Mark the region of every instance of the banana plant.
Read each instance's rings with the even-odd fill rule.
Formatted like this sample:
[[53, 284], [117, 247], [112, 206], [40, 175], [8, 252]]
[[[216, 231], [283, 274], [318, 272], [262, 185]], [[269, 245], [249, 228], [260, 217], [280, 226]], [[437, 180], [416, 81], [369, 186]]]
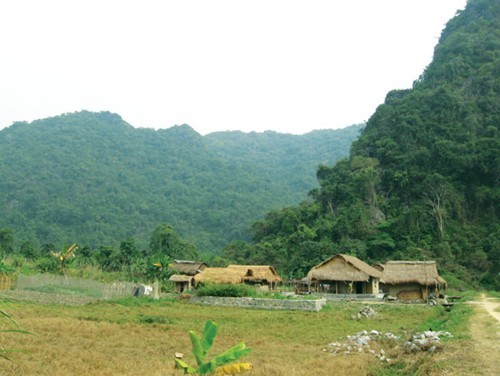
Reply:
[[56, 258], [58, 261], [61, 274], [64, 274], [65, 269], [67, 261], [67, 259], [76, 257], [74, 252], [78, 249], [77, 244], [73, 244], [64, 252], [51, 252], [52, 256]]
[[218, 375], [230, 375], [249, 371], [254, 367], [249, 363], [232, 363], [240, 358], [248, 354], [251, 350], [242, 342], [241, 342], [222, 353], [214, 357], [208, 361], [206, 359], [208, 353], [214, 342], [217, 332], [218, 326], [215, 322], [208, 320], [205, 325], [201, 338], [200, 339], [194, 331], [189, 331], [189, 335], [192, 343], [192, 352], [196, 361], [196, 366], [191, 366], [182, 360], [182, 353], [176, 353], [175, 364], [175, 368], [182, 370], [184, 374], [207, 375], [207, 374]]

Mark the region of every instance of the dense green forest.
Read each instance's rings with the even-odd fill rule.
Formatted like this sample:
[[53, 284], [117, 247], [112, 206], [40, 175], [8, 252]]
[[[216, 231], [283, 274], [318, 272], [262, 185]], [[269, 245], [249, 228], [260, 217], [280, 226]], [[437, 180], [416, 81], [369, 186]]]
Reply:
[[250, 224], [271, 209], [298, 203], [307, 197], [307, 191], [317, 184], [314, 171], [322, 163], [331, 164], [347, 155], [352, 142], [359, 136], [361, 125], [335, 130], [316, 131], [303, 135], [279, 134], [275, 132], [254, 133], [222, 132], [202, 136], [187, 125], [175, 126], [165, 130], [137, 129], [128, 124], [117, 115], [108, 112], [94, 113], [84, 111], [31, 122], [17, 122], [0, 132], [0, 229], [7, 231], [9, 248], [19, 249], [23, 242], [29, 242], [35, 249], [47, 244], [61, 245], [76, 243], [93, 248], [104, 246], [117, 247], [124, 240], [133, 238], [140, 249], [148, 247], [152, 232], [161, 224], [168, 224], [184, 239], [204, 252], [216, 252], [235, 239], [249, 239]]
[[223, 257], [240, 262], [271, 263], [287, 275], [301, 277], [312, 266], [337, 252], [352, 254], [370, 262], [378, 262], [390, 259], [436, 260], [451, 281], [456, 277], [467, 283], [479, 283], [500, 289], [500, 226], [498, 222], [500, 163], [500, 2], [493, 0], [470, 0], [466, 8], [449, 21], [435, 49], [433, 60], [410, 90], [392, 90], [369, 120], [360, 137], [352, 146], [350, 156], [331, 167], [325, 165], [316, 170], [320, 188], [310, 190], [310, 199], [299, 205], [271, 211], [253, 226], [253, 244], [235, 242], [223, 250]]

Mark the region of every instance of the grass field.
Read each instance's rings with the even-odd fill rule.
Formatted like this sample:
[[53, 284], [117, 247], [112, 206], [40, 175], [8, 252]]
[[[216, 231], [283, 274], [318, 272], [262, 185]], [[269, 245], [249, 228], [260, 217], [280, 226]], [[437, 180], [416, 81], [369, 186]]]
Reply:
[[[241, 361], [253, 363], [254, 369], [250, 374], [255, 376], [270, 375], [284, 376], [311, 375], [355, 375], [468, 374], [464, 369], [474, 370], [477, 365], [466, 350], [468, 340], [467, 323], [472, 310], [466, 305], [458, 305], [449, 313], [439, 306], [383, 304], [372, 305], [378, 314], [375, 318], [359, 320], [351, 319], [364, 305], [357, 303], [341, 302], [328, 304], [321, 312], [269, 311], [195, 305], [171, 299], [156, 301], [145, 298], [129, 298], [110, 302], [99, 302], [78, 306], [67, 306], [8, 300], [3, 306], [21, 326], [35, 334], [0, 333], [1, 346], [6, 349], [21, 349], [25, 351], [10, 355], [14, 362], [0, 360], [1, 375], [175, 375], [173, 357], [175, 351], [184, 353], [187, 363], [194, 363], [187, 331], [192, 330], [200, 333], [206, 320], [211, 319], [219, 323], [220, 329], [212, 351], [218, 353], [243, 340], [253, 351]], [[435, 330], [447, 330], [455, 336], [445, 344], [443, 352], [432, 354], [405, 354], [402, 348], [384, 348], [392, 363], [382, 363], [371, 354], [361, 354], [334, 356], [321, 350], [331, 343], [363, 330], [375, 330], [393, 333], [407, 339], [414, 333], [431, 327]], [[462, 363], [457, 365], [457, 356]]]

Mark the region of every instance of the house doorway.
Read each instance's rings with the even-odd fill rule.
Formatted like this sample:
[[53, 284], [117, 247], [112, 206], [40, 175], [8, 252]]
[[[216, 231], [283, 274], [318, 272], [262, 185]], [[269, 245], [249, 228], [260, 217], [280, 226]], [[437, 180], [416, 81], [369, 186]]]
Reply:
[[355, 282], [355, 293], [358, 294], [362, 294], [364, 293], [363, 284], [364, 286], [363, 282]]

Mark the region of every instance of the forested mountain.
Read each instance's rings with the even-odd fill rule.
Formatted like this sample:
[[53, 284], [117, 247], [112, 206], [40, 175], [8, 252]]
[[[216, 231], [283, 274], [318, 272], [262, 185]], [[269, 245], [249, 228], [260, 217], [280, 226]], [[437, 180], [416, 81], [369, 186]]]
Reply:
[[237, 239], [248, 239], [249, 225], [270, 209], [298, 203], [307, 196], [307, 191], [318, 184], [313, 173], [320, 163], [333, 164], [336, 160], [347, 155], [352, 141], [356, 139], [362, 126], [353, 126], [340, 130], [319, 131], [299, 136], [271, 132], [259, 133], [223, 132], [202, 136], [186, 125], [176, 126], [165, 130], [137, 129], [123, 121], [120, 116], [108, 112], [94, 113], [84, 111], [31, 122], [18, 122], [0, 132], [0, 229], [12, 229], [18, 242], [29, 240], [37, 247], [46, 243], [61, 244], [74, 242], [92, 247], [117, 244], [132, 236], [141, 247], [146, 247], [153, 229], [161, 223], [168, 223], [186, 240], [204, 251], [214, 251]]
[[273, 263], [283, 272], [300, 276], [314, 264], [336, 252], [349, 253], [371, 262], [393, 259], [437, 259], [440, 267], [467, 282], [479, 281], [487, 286], [499, 288], [500, 256], [500, 226], [498, 222], [500, 163], [500, 2], [493, 0], [469, 0], [465, 10], [458, 13], [447, 25], [435, 49], [433, 60], [410, 90], [393, 90], [369, 120], [358, 141], [354, 143], [349, 157], [331, 167], [323, 166], [316, 170], [320, 188], [311, 191], [311, 200], [298, 206], [273, 211], [253, 225], [254, 246], [236, 243], [225, 249], [223, 255], [233, 260], [242, 256], [252, 262]]

